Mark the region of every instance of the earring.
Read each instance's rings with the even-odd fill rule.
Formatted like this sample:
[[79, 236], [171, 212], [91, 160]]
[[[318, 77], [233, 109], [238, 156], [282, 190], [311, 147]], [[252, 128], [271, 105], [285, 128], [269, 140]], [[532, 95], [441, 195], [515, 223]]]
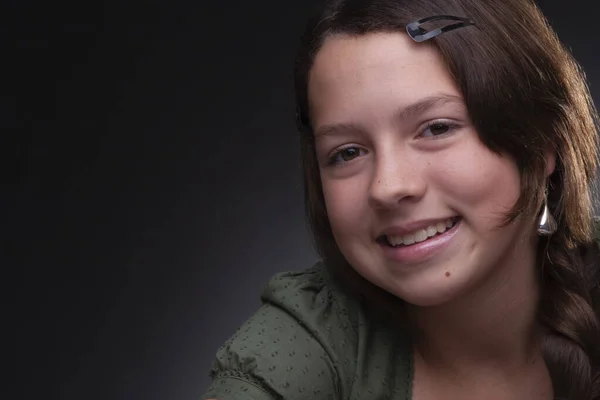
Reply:
[[547, 196], [545, 196], [543, 209], [542, 214], [539, 220], [539, 223], [537, 231], [540, 236], [550, 236], [556, 232], [557, 228], [557, 223], [556, 221], [550, 212], [547, 201]]

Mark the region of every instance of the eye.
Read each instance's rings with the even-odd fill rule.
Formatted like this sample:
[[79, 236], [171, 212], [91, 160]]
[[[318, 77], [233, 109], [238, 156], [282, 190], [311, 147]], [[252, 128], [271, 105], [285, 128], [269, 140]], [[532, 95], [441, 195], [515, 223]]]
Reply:
[[451, 132], [457, 127], [456, 125], [451, 123], [440, 121], [433, 121], [427, 125], [420, 135], [424, 137], [433, 137], [442, 136]]
[[340, 164], [351, 161], [356, 158], [360, 156], [365, 154], [365, 150], [355, 146], [350, 146], [338, 150], [334, 152], [331, 156], [328, 161], [328, 165]]

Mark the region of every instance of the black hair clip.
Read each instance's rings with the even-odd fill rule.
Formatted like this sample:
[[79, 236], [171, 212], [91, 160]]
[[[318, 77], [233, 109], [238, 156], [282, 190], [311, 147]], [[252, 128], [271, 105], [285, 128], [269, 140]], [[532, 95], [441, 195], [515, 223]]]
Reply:
[[[446, 32], [470, 25], [475, 25], [475, 22], [471, 19], [447, 15], [438, 15], [424, 18], [414, 22], [407, 24], [406, 29], [409, 36], [416, 42], [422, 42], [435, 37], [442, 33]], [[444, 20], [459, 21], [430, 31], [428, 31], [420, 26], [431, 21], [436, 21], [439, 20]]]

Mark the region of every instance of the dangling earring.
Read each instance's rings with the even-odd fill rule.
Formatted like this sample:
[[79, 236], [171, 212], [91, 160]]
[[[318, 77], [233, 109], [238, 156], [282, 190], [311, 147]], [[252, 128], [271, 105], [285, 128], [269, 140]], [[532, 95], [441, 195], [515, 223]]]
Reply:
[[541, 216], [540, 215], [539, 223], [537, 231], [540, 236], [550, 236], [556, 232], [557, 228], [557, 223], [550, 211], [548, 207], [547, 194], [547, 190], [544, 199], [544, 204]]

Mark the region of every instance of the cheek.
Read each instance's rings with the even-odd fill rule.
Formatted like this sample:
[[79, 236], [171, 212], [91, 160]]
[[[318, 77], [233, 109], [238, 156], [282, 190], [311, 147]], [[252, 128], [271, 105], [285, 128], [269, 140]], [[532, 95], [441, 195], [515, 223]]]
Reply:
[[453, 154], [445, 160], [440, 160], [439, 165], [444, 168], [437, 171], [438, 182], [463, 208], [466, 215], [476, 213], [482, 218], [498, 222], [512, 209], [520, 194], [520, 175], [516, 165], [511, 159], [492, 152], [480, 142], [476, 141], [465, 147], [459, 152]]
[[328, 215], [332, 229], [336, 232], [345, 232], [350, 233], [351, 229], [355, 229], [356, 221], [367, 212], [368, 207], [365, 194], [368, 190], [368, 186], [359, 179], [353, 178], [349, 180], [322, 179], [323, 192]]

